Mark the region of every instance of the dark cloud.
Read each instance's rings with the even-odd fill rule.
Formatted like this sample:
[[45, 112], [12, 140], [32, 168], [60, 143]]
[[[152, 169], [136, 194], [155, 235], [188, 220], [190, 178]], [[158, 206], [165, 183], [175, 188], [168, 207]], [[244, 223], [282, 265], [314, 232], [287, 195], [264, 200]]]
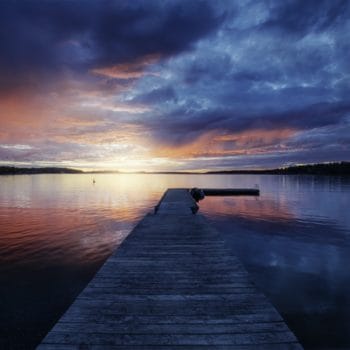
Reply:
[[159, 142], [164, 145], [173, 146], [183, 145], [192, 142], [204, 134], [214, 130], [229, 133], [238, 133], [250, 130], [278, 130], [284, 128], [288, 128], [300, 131], [323, 127], [328, 127], [342, 123], [350, 116], [350, 103], [338, 102], [340, 103], [325, 103], [312, 105], [302, 109], [297, 109], [291, 110], [281, 113], [239, 114], [233, 109], [218, 108], [214, 110], [206, 110], [198, 111], [181, 109], [175, 110], [168, 114], [151, 118], [145, 118], [135, 121], [138, 125], [142, 125]]
[[262, 25], [262, 27], [270, 28], [274, 28], [287, 31], [291, 33], [296, 33], [305, 34], [311, 31], [315, 31], [324, 30], [331, 26], [335, 26], [341, 21], [347, 18], [349, 14], [349, 5], [347, 0], [334, 0], [330, 1], [326, 0], [296, 0], [287, 2], [274, 1], [269, 18]]
[[162, 4], [154, 2], [144, 2], [137, 4], [134, 3], [130, 6], [115, 4], [101, 15], [96, 29], [92, 34], [101, 54], [97, 57], [99, 64], [112, 64], [119, 61], [125, 61], [134, 58], [154, 53], [158, 53], [166, 55], [177, 53], [189, 48], [192, 43], [204, 36], [217, 27], [220, 22], [220, 18], [216, 17], [209, 2], [202, 1], [186, 2], [172, 2]]
[[165, 56], [173, 55], [190, 48], [192, 44], [212, 31], [220, 24], [221, 17], [215, 12], [207, 1], [184, 2], [180, 1], [134, 1], [130, 2], [116, 1], [50, 1], [28, 0], [24, 1], [0, 1], [0, 58], [1, 88], [8, 88], [12, 85], [41, 82], [45, 79], [51, 79], [68, 69], [77, 72], [83, 72], [87, 69], [131, 61], [150, 54]]

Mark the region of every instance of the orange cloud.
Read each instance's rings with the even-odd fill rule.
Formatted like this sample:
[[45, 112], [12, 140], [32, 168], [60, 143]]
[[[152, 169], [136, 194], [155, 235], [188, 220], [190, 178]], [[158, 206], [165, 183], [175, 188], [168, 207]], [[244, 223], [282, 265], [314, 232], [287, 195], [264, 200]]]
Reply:
[[38, 138], [45, 128], [50, 111], [46, 112], [46, 102], [39, 96], [32, 96], [28, 94], [23, 94], [16, 93], [0, 96], [0, 120], [1, 124], [0, 133], [0, 143], [21, 143]]
[[[145, 70], [150, 66], [158, 62], [161, 56], [158, 54], [154, 54], [152, 55], [148, 55], [136, 60], [132, 62], [120, 64], [102, 68], [96, 68], [91, 70], [92, 73], [104, 76], [109, 78], [124, 79], [135, 79], [140, 78], [145, 75]], [[157, 73], [151, 72], [146, 73], [154, 75]]]
[[108, 130], [108, 124], [105, 128], [105, 130], [94, 130], [94, 128], [82, 129], [71, 127], [71, 123], [66, 125], [61, 127], [66, 129], [63, 131], [65, 132], [55, 133], [55, 130], [52, 130], [52, 136], [55, 141], [60, 142], [66, 142], [86, 144], [96, 145], [109, 144], [114, 144], [118, 143], [121, 144], [125, 143], [130, 144], [139, 144], [139, 140], [142, 135], [142, 131], [139, 126], [133, 125], [125, 125], [120, 129], [116, 128]]
[[238, 133], [223, 133], [217, 130], [208, 132], [188, 143], [180, 145], [172, 146], [162, 145], [161, 147], [153, 146], [153, 150], [152, 154], [159, 157], [178, 158], [216, 157], [259, 154], [275, 152], [279, 149], [283, 149], [283, 142], [289, 138], [296, 134], [296, 130], [284, 128], [286, 129], [268, 130], [258, 129], [245, 131]]
[[[73, 142], [83, 138], [96, 145], [102, 139], [117, 139], [115, 134], [107, 128], [103, 112], [128, 113], [142, 113], [150, 109], [140, 105], [116, 104], [107, 96], [98, 95], [91, 91], [80, 90], [78, 95], [73, 93], [77, 87], [73, 81], [71, 85], [67, 83], [64, 90], [57, 92], [49, 92], [42, 94], [33, 91], [9, 94], [0, 96], [0, 144], [7, 144], [37, 143], [43, 140]], [[118, 133], [117, 138], [121, 139], [122, 134], [128, 134], [131, 127], [123, 125], [122, 129]], [[117, 122], [110, 126], [114, 131], [118, 126]], [[98, 132], [99, 127], [102, 131]]]
[[296, 130], [288, 128], [281, 128], [283, 129], [268, 130], [264, 129], [260, 129], [248, 130], [240, 133], [236, 133], [219, 135], [215, 138], [216, 141], [221, 142], [234, 142], [238, 145], [245, 145], [243, 146], [252, 145], [250, 146], [259, 145], [265, 145], [277, 142], [282, 141], [296, 134]]

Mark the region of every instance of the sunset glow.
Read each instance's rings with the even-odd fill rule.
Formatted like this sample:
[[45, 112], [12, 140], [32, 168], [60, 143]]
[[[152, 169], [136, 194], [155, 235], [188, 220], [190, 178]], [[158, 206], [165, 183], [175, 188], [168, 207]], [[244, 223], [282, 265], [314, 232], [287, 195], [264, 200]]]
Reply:
[[127, 171], [164, 171], [265, 168], [302, 163], [349, 160], [350, 148], [350, 70], [348, 56], [349, 6], [338, 1], [315, 4], [312, 8], [298, 1], [283, 4], [279, 2], [249, 1], [227, 3], [174, 1], [163, 4], [156, 1], [144, 2], [89, 2], [79, 3], [29, 0], [23, 2], [5, 1], [0, 3], [0, 25], [2, 34], [12, 32], [10, 37], [0, 36], [0, 164], [20, 166], [66, 166], [84, 169], [101, 169]]

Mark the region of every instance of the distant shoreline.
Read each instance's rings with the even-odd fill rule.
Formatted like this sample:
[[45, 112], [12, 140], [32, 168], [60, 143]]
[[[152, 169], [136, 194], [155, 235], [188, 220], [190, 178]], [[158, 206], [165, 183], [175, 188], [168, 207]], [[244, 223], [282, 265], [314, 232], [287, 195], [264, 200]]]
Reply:
[[0, 175], [22, 175], [45, 174], [131, 174], [158, 174], [189, 175], [196, 174], [200, 175], [231, 174], [252, 174], [261, 175], [265, 174], [270, 175], [316, 175], [339, 176], [350, 176], [350, 162], [335, 162], [333, 163], [323, 163], [293, 166], [282, 168], [258, 170], [254, 169], [246, 170], [226, 170], [202, 172], [181, 171], [175, 172], [170, 171], [148, 172], [144, 171], [136, 172], [105, 171], [83, 171], [78, 169], [54, 167], [30, 168], [22, 168], [10, 166], [0, 166]]
[[84, 172], [80, 170], [68, 168], [49, 167], [37, 168], [23, 168], [8, 166], [0, 166], [0, 175], [22, 175], [43, 174], [83, 174]]

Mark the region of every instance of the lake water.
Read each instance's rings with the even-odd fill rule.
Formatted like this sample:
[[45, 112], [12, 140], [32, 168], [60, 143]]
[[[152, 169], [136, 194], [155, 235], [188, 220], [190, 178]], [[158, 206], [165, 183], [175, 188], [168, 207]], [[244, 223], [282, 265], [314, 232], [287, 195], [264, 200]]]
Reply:
[[33, 349], [85, 286], [108, 256], [116, 249], [137, 222], [156, 205], [162, 194], [169, 187], [260, 187], [261, 197], [208, 197], [200, 203], [200, 212], [204, 213], [221, 232], [229, 247], [242, 261], [259, 287], [279, 310], [291, 328], [306, 348], [350, 348], [350, 178], [301, 176], [243, 175], [131, 175], [127, 174], [63, 175], [40, 175], [0, 176], [0, 349]]

